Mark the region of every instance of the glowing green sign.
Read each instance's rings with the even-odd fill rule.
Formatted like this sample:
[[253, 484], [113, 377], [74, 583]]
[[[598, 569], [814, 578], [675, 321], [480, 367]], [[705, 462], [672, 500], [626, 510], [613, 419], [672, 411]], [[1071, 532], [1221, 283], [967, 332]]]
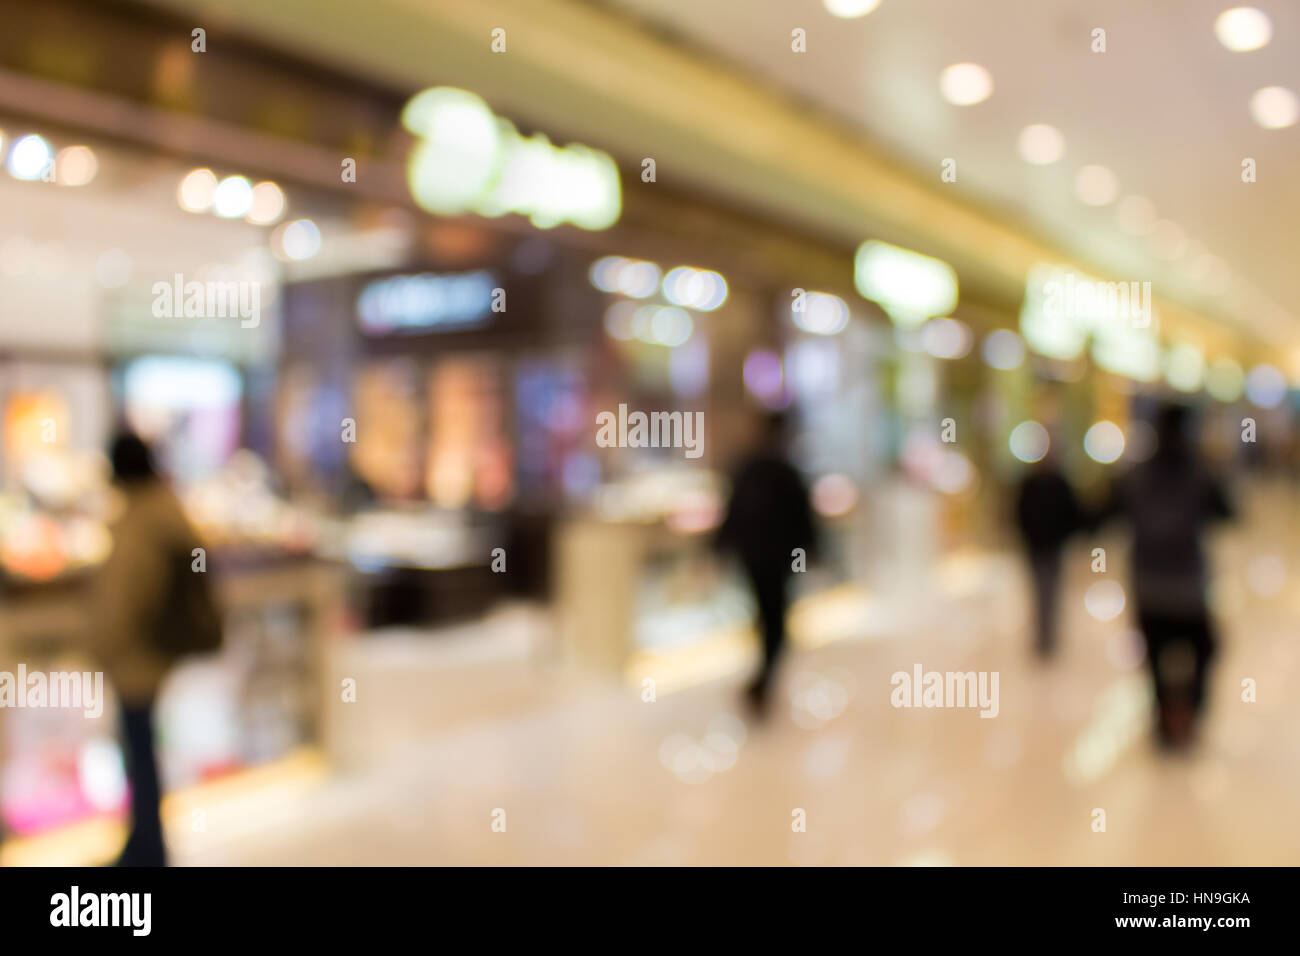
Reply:
[[443, 216], [471, 212], [494, 217], [509, 213], [525, 214], [537, 228], [550, 228], [567, 221], [587, 230], [605, 229], [617, 221], [621, 210], [621, 189], [617, 168], [608, 154], [579, 144], [554, 147], [542, 133], [523, 138], [511, 123], [495, 115], [481, 98], [467, 91], [442, 86], [418, 93], [407, 105], [402, 114], [403, 125], [420, 138], [407, 161], [408, 184], [420, 207]]

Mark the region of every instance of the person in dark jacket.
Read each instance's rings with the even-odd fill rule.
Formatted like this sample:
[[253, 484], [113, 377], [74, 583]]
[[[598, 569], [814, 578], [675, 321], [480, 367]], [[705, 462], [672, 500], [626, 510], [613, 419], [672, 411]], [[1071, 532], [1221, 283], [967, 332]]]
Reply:
[[756, 713], [764, 713], [775, 669], [785, 644], [789, 583], [797, 558], [796, 549], [803, 549], [805, 559], [817, 553], [817, 538], [808, 491], [799, 473], [786, 459], [787, 424], [784, 415], [772, 414], [764, 420], [759, 445], [736, 473], [726, 514], [717, 534], [716, 546], [736, 553], [754, 594], [762, 640], [763, 661], [756, 677], [747, 690], [747, 698]]
[[1057, 643], [1057, 612], [1061, 582], [1062, 555], [1067, 540], [1085, 524], [1083, 512], [1072, 487], [1059, 468], [1054, 453], [1050, 453], [1034, 465], [1019, 486], [1016, 503], [1017, 524], [1028, 554], [1034, 593], [1037, 653], [1045, 660], [1054, 653]]
[[1157, 447], [1150, 460], [1136, 467], [1117, 484], [1109, 511], [1125, 517], [1133, 531], [1132, 572], [1138, 621], [1146, 643], [1147, 662], [1153, 684], [1157, 738], [1163, 746], [1180, 748], [1191, 744], [1205, 707], [1208, 673], [1217, 645], [1207, 605], [1208, 571], [1202, 536], [1212, 522], [1233, 516], [1224, 487], [1197, 456], [1191, 434], [1193, 421], [1188, 408], [1168, 404], [1159, 411], [1156, 423]]

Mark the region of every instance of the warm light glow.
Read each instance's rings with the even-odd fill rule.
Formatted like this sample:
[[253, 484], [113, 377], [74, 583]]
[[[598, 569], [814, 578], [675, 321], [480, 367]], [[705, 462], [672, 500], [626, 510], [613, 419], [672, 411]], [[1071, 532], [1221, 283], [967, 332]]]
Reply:
[[857, 505], [859, 493], [855, 482], [848, 476], [841, 474], [828, 474], [818, 479], [811, 488], [810, 495], [814, 509], [823, 517], [838, 517], [849, 513]]
[[1236, 52], [1245, 52], [1259, 49], [1268, 44], [1272, 36], [1272, 26], [1270, 18], [1263, 12], [1253, 7], [1236, 7], [1224, 11], [1216, 19], [1214, 26], [1215, 34], [1222, 45], [1229, 50]]
[[1085, 593], [1084, 602], [1087, 613], [1096, 620], [1103, 622], [1114, 620], [1122, 613], [1126, 605], [1126, 596], [1122, 585], [1113, 580], [1101, 580], [1092, 584]]
[[1043, 165], [1054, 163], [1061, 159], [1064, 154], [1064, 138], [1060, 131], [1054, 127], [1046, 124], [1034, 124], [1024, 128], [1019, 135], [1018, 146], [1022, 158], [1030, 164]]
[[66, 147], [59, 152], [55, 163], [56, 181], [62, 185], [81, 186], [90, 183], [97, 173], [97, 160], [94, 153], [89, 147], [82, 145]]
[[1266, 129], [1277, 129], [1289, 127], [1295, 124], [1300, 116], [1300, 102], [1294, 92], [1284, 87], [1273, 86], [1259, 89], [1251, 97], [1249, 106], [1251, 114], [1257, 124]]
[[941, 92], [945, 99], [955, 105], [971, 105], [984, 101], [991, 95], [993, 87], [992, 77], [986, 69], [974, 63], [957, 63], [947, 67], [941, 72], [939, 82]]
[[882, 0], [822, 0], [826, 9], [831, 15], [841, 18], [848, 19], [865, 16], [875, 10]]
[[1086, 431], [1084, 439], [1084, 449], [1089, 458], [1099, 463], [1110, 464], [1119, 459], [1124, 452], [1125, 440], [1122, 430], [1113, 422], [1103, 420], [1095, 423]]
[[248, 221], [260, 225], [265, 225], [273, 223], [278, 220], [284, 211], [286, 203], [282, 190], [273, 182], [265, 181], [259, 183], [252, 187], [252, 204], [247, 216]]
[[201, 168], [188, 173], [181, 182], [178, 191], [178, 202], [184, 210], [197, 213], [205, 211], [211, 207], [217, 186], [217, 180], [211, 169]]

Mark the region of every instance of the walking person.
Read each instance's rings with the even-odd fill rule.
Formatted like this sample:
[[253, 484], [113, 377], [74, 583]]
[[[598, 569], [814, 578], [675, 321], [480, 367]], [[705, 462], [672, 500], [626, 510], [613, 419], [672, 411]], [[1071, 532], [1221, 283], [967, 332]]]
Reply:
[[803, 549], [805, 558], [816, 555], [817, 537], [808, 493], [800, 473], [786, 460], [787, 424], [784, 415], [771, 414], [764, 419], [758, 444], [735, 475], [726, 514], [716, 536], [717, 548], [732, 551], [738, 558], [755, 599], [762, 642], [762, 662], [758, 673], [745, 694], [755, 714], [764, 715], [776, 667], [785, 645], [790, 576], [795, 562], [795, 549]]
[[1155, 721], [1158, 740], [1165, 747], [1182, 748], [1191, 744], [1206, 707], [1208, 676], [1217, 645], [1207, 603], [1208, 573], [1203, 538], [1210, 523], [1233, 516], [1225, 490], [1200, 459], [1193, 440], [1193, 420], [1187, 408], [1168, 404], [1159, 411], [1156, 423], [1157, 446], [1150, 460], [1135, 468], [1118, 483], [1111, 510], [1125, 516], [1133, 531], [1132, 570], [1138, 620], [1145, 642], [1156, 707]]
[[121, 510], [111, 525], [112, 551], [94, 579], [89, 637], [89, 652], [99, 661], [119, 700], [124, 755], [130, 791], [130, 832], [117, 866], [165, 866], [166, 854], [160, 811], [161, 785], [155, 742], [154, 706], [162, 680], [178, 659], [186, 653], [213, 650], [220, 644], [221, 621], [205, 574], [194, 566], [198, 538], [170, 487], [156, 469], [148, 446], [134, 434], [121, 434], [113, 440], [110, 453], [114, 489], [120, 493]]
[[1027, 552], [1032, 581], [1035, 612], [1035, 649], [1041, 659], [1053, 656], [1057, 646], [1059, 601], [1063, 552], [1068, 539], [1085, 525], [1083, 511], [1071, 485], [1060, 469], [1056, 452], [1050, 449], [1048, 454], [1032, 466], [1018, 488], [1016, 503], [1017, 524]]

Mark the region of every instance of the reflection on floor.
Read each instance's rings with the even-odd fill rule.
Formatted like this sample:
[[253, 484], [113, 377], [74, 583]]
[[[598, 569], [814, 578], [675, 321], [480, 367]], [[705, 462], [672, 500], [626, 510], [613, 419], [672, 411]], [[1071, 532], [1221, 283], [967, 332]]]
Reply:
[[[736, 693], [743, 679], [744, 641], [724, 635], [696, 661], [643, 658], [620, 685], [576, 676], [525, 640], [526, 653], [460, 660], [454, 668], [425, 658], [435, 645], [401, 634], [382, 639], [355, 662], [372, 670], [359, 684], [373, 705], [346, 718], [356, 751], [355, 768], [328, 778], [307, 763], [297, 770], [301, 785], [266, 788], [243, 796], [238, 814], [212, 806], [203, 833], [193, 832], [189, 802], [168, 821], [178, 862], [189, 864], [1071, 864], [1090, 865], [1293, 864], [1300, 860], [1300, 824], [1293, 811], [1300, 774], [1299, 701], [1292, 692], [1299, 660], [1292, 629], [1300, 591], [1287, 582], [1300, 557], [1286, 533], [1261, 531], [1221, 542], [1216, 597], [1224, 630], [1206, 739], [1194, 757], [1161, 757], [1149, 745], [1146, 676], [1131, 625], [1104, 590], [1084, 597], [1099, 581], [1127, 581], [1119, 543], [1101, 542], [1116, 558], [1104, 574], [1091, 570], [1091, 541], [1071, 555], [1060, 656], [1043, 666], [1030, 655], [1023, 574], [1013, 557], [961, 555], [934, 575], [933, 591], [892, 606], [863, 591], [841, 589], [811, 600], [796, 613], [801, 645], [786, 662], [782, 705], [762, 727], [746, 721]], [[984, 720], [977, 710], [891, 707], [892, 673], [923, 671], [997, 671], [998, 716]], [[655, 701], [643, 700], [643, 678], [655, 679]], [[1255, 681], [1257, 700], [1243, 701], [1243, 680]]]

